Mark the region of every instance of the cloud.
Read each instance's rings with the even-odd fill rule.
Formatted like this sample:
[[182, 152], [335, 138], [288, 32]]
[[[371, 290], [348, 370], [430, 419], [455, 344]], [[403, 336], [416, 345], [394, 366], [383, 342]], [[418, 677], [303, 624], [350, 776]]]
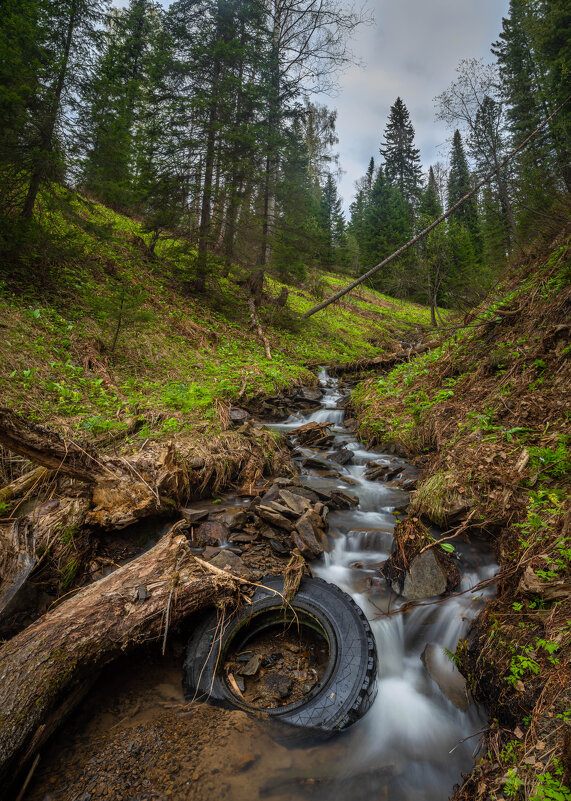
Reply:
[[[371, 155], [378, 159], [378, 151], [390, 107], [398, 95], [402, 98], [410, 113], [424, 168], [446, 155], [448, 132], [442, 124], [434, 121], [435, 111], [433, 99], [454, 80], [456, 66], [462, 58], [481, 57], [491, 61], [490, 46], [496, 40], [501, 29], [501, 20], [508, 12], [508, 0], [373, 0], [372, 7], [377, 23], [375, 28], [361, 28], [353, 44], [354, 52], [367, 63], [363, 70], [352, 66], [340, 79], [340, 91], [335, 99], [320, 97], [319, 101], [338, 109], [337, 125], [341, 166], [345, 171], [339, 186], [347, 209], [353, 195], [353, 184], [365, 171]], [[444, 154], [437, 149], [444, 144]]]

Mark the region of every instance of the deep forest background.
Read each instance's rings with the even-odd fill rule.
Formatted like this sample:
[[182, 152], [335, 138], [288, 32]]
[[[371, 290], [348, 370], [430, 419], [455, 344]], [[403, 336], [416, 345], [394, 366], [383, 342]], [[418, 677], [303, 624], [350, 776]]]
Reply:
[[[512, 0], [489, 63], [469, 58], [459, 64], [456, 80], [435, 99], [437, 116], [448, 124], [451, 134], [449, 165], [434, 164], [424, 176], [405, 99], [396, 97], [380, 139], [379, 153], [373, 154], [345, 219], [336, 187], [335, 111], [311, 102], [312, 94], [334, 85], [336, 75], [352, 58], [348, 43], [356, 27], [369, 21], [366, 10], [347, 9], [337, 0], [295, 2], [291, 0], [176, 0], [167, 11], [152, 0], [133, 0], [121, 11], [104, 0], [6, 0], [0, 24], [0, 165], [2, 177], [0, 256], [3, 273], [30, 282], [43, 281], [74, 243], [57, 235], [53, 214], [75, 215], [69, 200], [71, 190], [142, 221], [150, 256], [166, 231], [188, 249], [180, 278], [191, 292], [204, 293], [209, 276], [238, 264], [259, 275], [269, 270], [290, 284], [314, 279], [318, 267], [358, 276], [393, 251], [462, 196], [565, 99], [569, 83], [569, 14], [563, 1]], [[535, 141], [450, 219], [401, 260], [374, 278], [374, 286], [395, 296], [431, 304], [435, 325], [438, 307], [471, 305], [493, 284], [539, 220], [560, 223], [571, 184], [568, 129], [569, 108], [567, 104]]]

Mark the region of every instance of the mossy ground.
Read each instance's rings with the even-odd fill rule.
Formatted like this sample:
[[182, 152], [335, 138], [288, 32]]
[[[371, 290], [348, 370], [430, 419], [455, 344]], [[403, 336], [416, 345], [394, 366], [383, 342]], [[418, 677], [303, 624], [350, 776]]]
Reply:
[[571, 518], [569, 511], [571, 419], [568, 400], [571, 375], [571, 271], [569, 263], [569, 233], [560, 235], [548, 249], [525, 260], [481, 307], [472, 312], [437, 348], [379, 378], [367, 379], [355, 392], [353, 401], [361, 435], [373, 443], [393, 442], [422, 464], [424, 480], [413, 499], [412, 512], [448, 529], [449, 538], [476, 532], [491, 539], [500, 567], [497, 596], [479, 618], [467, 643], [460, 643], [456, 657], [469, 678], [473, 693], [490, 708], [491, 728], [486, 732], [484, 754], [466, 785], [456, 793], [455, 799], [512, 799], [536, 801], [571, 798], [571, 698], [569, 693], [571, 657]]

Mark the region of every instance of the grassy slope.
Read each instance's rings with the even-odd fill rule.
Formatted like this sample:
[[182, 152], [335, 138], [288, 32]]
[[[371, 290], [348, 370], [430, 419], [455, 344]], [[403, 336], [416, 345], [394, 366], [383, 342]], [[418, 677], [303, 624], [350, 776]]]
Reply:
[[[46, 251], [33, 257], [39, 278], [33, 288], [22, 289], [22, 282], [0, 282], [0, 403], [70, 433], [96, 434], [126, 430], [134, 414], [147, 419], [138, 437], [171, 435], [205, 419], [216, 425], [230, 402], [262, 392], [269, 394], [297, 383], [314, 381], [308, 367], [326, 363], [338, 363], [378, 353], [384, 344], [430, 322], [426, 308], [396, 301], [364, 288], [341, 305], [336, 305], [304, 322], [299, 315], [345, 281], [339, 276], [320, 274], [306, 287], [291, 287], [287, 308], [279, 309], [271, 302], [283, 286], [276, 280], [268, 280], [266, 303], [259, 316], [272, 346], [272, 361], [266, 359], [262, 344], [248, 325], [244, 271], [234, 268], [227, 277], [215, 269], [205, 296], [192, 296], [187, 283], [192, 274], [193, 251], [181, 240], [162, 238], [156, 248], [157, 258], [150, 258], [139, 223], [86, 199], [70, 196], [71, 210], [43, 211], [42, 222], [48, 244]], [[145, 300], [121, 331], [115, 353], [110, 353], [121, 281], [129, 283], [129, 296], [144, 290]]]
[[375, 442], [393, 441], [424, 465], [424, 479], [413, 501], [413, 511], [445, 528], [473, 530], [492, 539], [502, 571], [497, 594], [479, 620], [468, 644], [460, 642], [457, 655], [477, 697], [488, 703], [493, 724], [486, 736], [487, 754], [456, 799], [570, 799], [570, 791], [560, 787], [562, 781], [571, 786], [570, 735], [571, 552], [569, 494], [571, 417], [569, 413], [571, 277], [568, 236], [561, 235], [546, 252], [527, 260], [467, 322], [469, 326], [451, 335], [441, 347], [360, 386], [354, 400], [363, 437]]

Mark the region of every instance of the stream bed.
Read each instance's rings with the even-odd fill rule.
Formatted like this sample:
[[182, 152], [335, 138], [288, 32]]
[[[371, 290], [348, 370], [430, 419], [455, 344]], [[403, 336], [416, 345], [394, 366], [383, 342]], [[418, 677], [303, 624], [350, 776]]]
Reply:
[[[314, 458], [323, 461], [342, 447], [353, 452], [351, 462], [343, 467], [332, 460], [333, 476], [326, 470], [303, 468], [302, 478], [307, 487], [338, 488], [359, 498], [356, 508], [329, 513], [331, 551], [311, 564], [313, 573], [349, 593], [368, 616], [376, 641], [379, 662], [378, 695], [371, 710], [348, 731], [323, 741], [309, 740], [302, 732], [284, 739], [284, 727], [237, 712], [219, 709], [203, 704], [185, 709], [182, 691], [182, 648], [161, 659], [143, 655], [135, 666], [132, 659], [111, 666], [40, 760], [40, 765], [26, 798], [36, 801], [85, 801], [106, 798], [145, 801], [230, 799], [236, 801], [270, 798], [283, 801], [362, 801], [445, 801], [472, 766], [486, 718], [484, 711], [472, 702], [462, 710], [444, 694], [425, 666], [423, 651], [431, 643], [432, 662], [449, 672], [449, 661], [443, 649], [454, 651], [490, 589], [455, 595], [440, 602], [399, 610], [404, 603], [379, 576], [378, 567], [389, 556], [396, 519], [394, 510], [407, 504], [408, 493], [380, 481], [368, 481], [364, 475], [369, 462], [389, 455], [365, 449], [343, 426], [343, 388], [323, 370], [319, 381], [324, 392], [319, 410], [271, 426], [295, 438], [295, 428], [309, 422], [331, 422], [335, 439], [330, 452], [301, 449], [299, 459]], [[493, 576], [497, 566], [485, 545], [473, 541], [455, 543], [462, 592]]]

